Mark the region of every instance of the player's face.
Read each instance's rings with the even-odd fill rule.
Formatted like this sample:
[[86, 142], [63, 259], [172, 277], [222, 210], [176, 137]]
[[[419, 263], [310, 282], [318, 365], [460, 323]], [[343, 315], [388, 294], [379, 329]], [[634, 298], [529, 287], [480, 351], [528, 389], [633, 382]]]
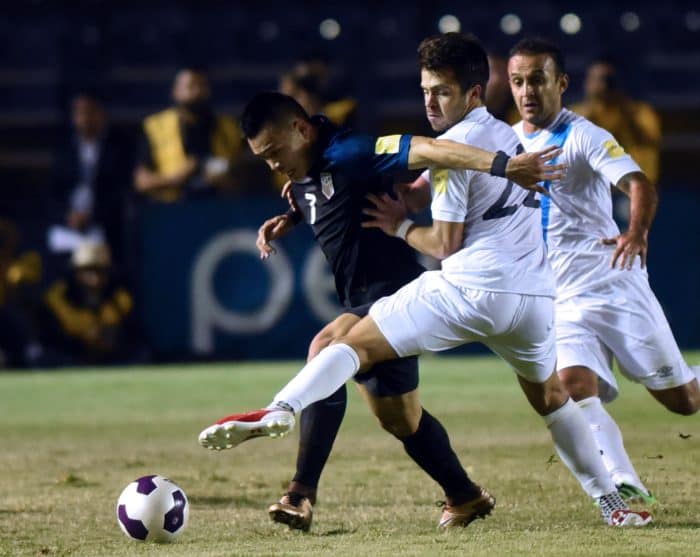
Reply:
[[426, 69], [421, 69], [421, 86], [427, 118], [433, 130], [437, 132], [441, 132], [446, 130], [463, 119], [470, 108], [470, 101], [474, 87], [465, 93], [451, 70], [439, 73], [433, 72]]
[[253, 154], [264, 159], [270, 168], [285, 175], [292, 181], [298, 181], [306, 177], [311, 166], [312, 140], [310, 135], [309, 124], [297, 118], [288, 123], [265, 126], [256, 137], [247, 139]]
[[511, 92], [518, 110], [528, 129], [543, 128], [550, 124], [561, 110], [562, 105], [561, 97], [568, 85], [568, 77], [564, 74], [558, 74], [554, 60], [547, 54], [530, 55], [520, 54], [509, 58], [508, 69]]

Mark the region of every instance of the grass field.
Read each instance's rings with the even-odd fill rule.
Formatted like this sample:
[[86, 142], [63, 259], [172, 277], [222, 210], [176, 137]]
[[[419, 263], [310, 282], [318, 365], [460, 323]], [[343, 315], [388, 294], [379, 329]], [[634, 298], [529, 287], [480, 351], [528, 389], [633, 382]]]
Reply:
[[[364, 555], [603, 556], [700, 556], [700, 422], [697, 417], [681, 418], [664, 411], [641, 387], [622, 381], [623, 395], [609, 408], [621, 425], [629, 451], [640, 472], [661, 500], [654, 510], [655, 525], [641, 530], [615, 530], [603, 525], [595, 509], [561, 463], [554, 461], [549, 435], [540, 419], [529, 409], [510, 372], [495, 358], [424, 358], [421, 389], [425, 406], [443, 421], [469, 474], [498, 497], [494, 515], [457, 532], [436, 532], [441, 491], [406, 458], [399, 443], [378, 428], [354, 389], [341, 433], [322, 482], [312, 530], [306, 535], [269, 522], [265, 507], [278, 498], [293, 472], [296, 438], [255, 440], [229, 451], [211, 454], [195, 443], [199, 430], [221, 415], [264, 405], [298, 366], [294, 363], [218, 365], [0, 375], [0, 556], [103, 556]], [[183, 486], [191, 502], [190, 526], [177, 543], [170, 545], [138, 544], [122, 536], [115, 519], [115, 502], [122, 488], [137, 476], [155, 473], [165, 474]], [[690, 361], [697, 362], [700, 354], [689, 354]]]

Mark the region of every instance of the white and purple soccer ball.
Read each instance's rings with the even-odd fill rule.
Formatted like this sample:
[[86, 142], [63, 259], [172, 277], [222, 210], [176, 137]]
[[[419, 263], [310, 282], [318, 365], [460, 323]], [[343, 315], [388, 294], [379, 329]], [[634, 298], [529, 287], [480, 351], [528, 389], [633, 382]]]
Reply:
[[123, 532], [132, 539], [141, 541], [168, 542], [174, 541], [183, 531], [187, 527], [189, 512], [189, 503], [183, 490], [177, 484], [159, 474], [141, 477], [127, 485], [119, 497], [116, 510], [119, 524]]

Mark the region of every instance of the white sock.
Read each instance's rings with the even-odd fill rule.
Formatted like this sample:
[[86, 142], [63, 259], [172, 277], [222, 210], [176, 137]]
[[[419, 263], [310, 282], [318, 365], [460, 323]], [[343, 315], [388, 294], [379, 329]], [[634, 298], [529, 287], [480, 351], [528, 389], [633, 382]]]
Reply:
[[699, 382], [700, 382], [700, 365], [692, 365], [694, 366], [689, 366], [691, 370], [694, 374]]
[[589, 425], [599, 449], [604, 463], [615, 484], [627, 483], [633, 485], [648, 494], [649, 492], [640, 479], [624, 447], [623, 438], [619, 427], [603, 406], [599, 397], [590, 397], [577, 402]]
[[269, 407], [274, 407], [277, 403], [281, 402], [292, 408], [293, 412], [298, 413], [312, 403], [326, 398], [335, 392], [359, 370], [360, 363], [357, 353], [349, 346], [345, 344], [333, 344], [320, 351], [318, 355], [305, 365], [303, 369], [274, 397], [274, 403]]
[[557, 452], [564, 463], [574, 475], [588, 495], [594, 498], [616, 491], [614, 483], [602, 460], [593, 435], [580, 408], [569, 398], [562, 407], [543, 417], [545, 422], [550, 430]]

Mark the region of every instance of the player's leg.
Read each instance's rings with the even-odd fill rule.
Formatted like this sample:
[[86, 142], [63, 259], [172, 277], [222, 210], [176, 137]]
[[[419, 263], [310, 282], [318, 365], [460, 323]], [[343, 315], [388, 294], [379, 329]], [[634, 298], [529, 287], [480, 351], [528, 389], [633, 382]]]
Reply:
[[630, 272], [608, 286], [615, 298], [600, 312], [597, 327], [600, 336], [611, 349], [619, 363], [621, 372], [630, 378], [643, 384], [659, 402], [672, 412], [684, 415], [695, 414], [700, 408], [700, 390], [695, 370], [686, 363], [676, 342], [668, 322], [659, 303], [649, 285], [647, 277], [639, 273]]
[[[300, 432], [295, 474], [285, 493], [280, 500], [269, 507], [268, 512], [273, 521], [287, 524], [290, 528], [308, 531], [311, 525], [313, 514], [313, 506], [316, 502], [318, 484], [344, 416], [347, 402], [347, 390], [345, 384], [332, 395], [309, 406], [301, 415], [299, 421]], [[361, 318], [353, 313], [343, 313], [319, 332], [310, 343], [307, 360], [310, 361], [336, 338], [345, 334]]]
[[[591, 431], [579, 407], [572, 401], [554, 369], [556, 358], [554, 327], [554, 309], [552, 299], [533, 296], [521, 296], [521, 305], [517, 313], [518, 317], [510, 329], [489, 339], [486, 343], [491, 349], [512, 365], [518, 375], [519, 382], [530, 404], [543, 418], [549, 430], [559, 456], [572, 472], [586, 492], [600, 504], [601, 512], [606, 523], [617, 526], [644, 525], [651, 521], [649, 513], [629, 511], [618, 493], [601, 457]], [[489, 304], [490, 314], [505, 310], [504, 304], [512, 303], [509, 295], [494, 295], [494, 303]]]
[[698, 379], [695, 378], [685, 384], [674, 388], [657, 390], [647, 387], [652, 396], [668, 409], [673, 412], [682, 415], [687, 416], [695, 414], [700, 407], [700, 389], [698, 385]]
[[572, 398], [580, 407], [590, 427], [602, 456], [604, 463], [623, 498], [629, 501], [652, 503], [657, 501], [641, 480], [625, 449], [621, 431], [602, 403], [614, 400], [618, 392], [617, 381], [612, 371], [612, 353], [596, 334], [597, 315], [608, 302], [609, 294], [606, 286], [599, 296], [596, 288], [582, 295], [556, 302], [557, 367], [560, 379]]
[[589, 368], [581, 366], [570, 366], [558, 371], [562, 383], [573, 399], [581, 409], [590, 427], [604, 463], [622, 497], [629, 502], [640, 502], [652, 504], [657, 501], [640, 478], [625, 448], [622, 434], [618, 425], [605, 408], [600, 397], [599, 388], [600, 377]]
[[[277, 437], [288, 433], [295, 424], [294, 415], [313, 403], [329, 396], [358, 372], [378, 362], [414, 355], [426, 350], [444, 350], [464, 343], [464, 331], [458, 326], [446, 321], [442, 316], [449, 310], [459, 306], [463, 299], [460, 291], [445, 281], [439, 272], [427, 272], [389, 296], [381, 299], [372, 306], [370, 313], [351, 328], [349, 332], [336, 343], [325, 348], [294, 377], [275, 397], [272, 404], [266, 409], [225, 417], [200, 433], [199, 441], [204, 447], [218, 450], [232, 447], [248, 439], [260, 436]], [[435, 307], [444, 304], [442, 308]]]
[[274, 399], [272, 407], [286, 408], [295, 412], [324, 397], [357, 373], [368, 370], [374, 364], [393, 359], [415, 355], [427, 350], [443, 350], [465, 343], [460, 331], [456, 331], [441, 317], [443, 313], [435, 306], [451, 296], [455, 305], [462, 301], [460, 292], [444, 280], [440, 272], [426, 272], [390, 296], [382, 298], [373, 304], [369, 314], [352, 327], [350, 331], [335, 343], [322, 350], [317, 357], [300, 371]]
[[439, 528], [464, 527], [477, 518], [487, 516], [496, 504], [491, 495], [471, 481], [451, 446], [447, 432], [439, 421], [421, 406], [418, 391], [418, 362], [416, 357], [383, 362], [374, 366], [368, 372], [356, 375], [360, 391], [383, 428], [401, 441], [406, 452], [417, 465], [442, 487], [445, 495], [445, 507], [439, 524]]
[[346, 336], [340, 338], [338, 343], [326, 347], [311, 361], [274, 397], [273, 401], [267, 408], [241, 414], [232, 414], [221, 419], [201, 432], [199, 436], [199, 442], [203, 447], [215, 450], [232, 448], [245, 441], [257, 437], [281, 437], [291, 432], [296, 423], [295, 416], [313, 403], [331, 396], [363, 367], [366, 369], [374, 363], [398, 357], [391, 346], [383, 336], [370, 316], [360, 320]]

